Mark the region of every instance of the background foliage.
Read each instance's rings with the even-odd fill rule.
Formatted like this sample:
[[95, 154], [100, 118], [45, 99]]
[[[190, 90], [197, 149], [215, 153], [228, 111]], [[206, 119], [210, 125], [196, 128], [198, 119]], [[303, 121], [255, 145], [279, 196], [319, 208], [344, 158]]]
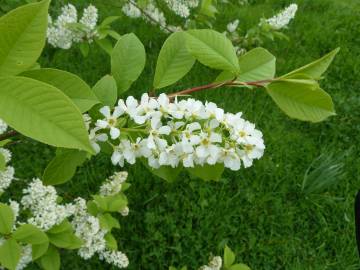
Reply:
[[[222, 89], [196, 94], [200, 98], [212, 101], [232, 112], [241, 111], [263, 131], [267, 147], [265, 156], [252, 168], [234, 173], [227, 170], [221, 182], [206, 182], [189, 179], [186, 174], [173, 184], [167, 184], [162, 180], [154, 177], [140, 164], [127, 168], [132, 186], [128, 191], [130, 215], [120, 220], [122, 228], [117, 236], [121, 248], [131, 259], [130, 269], [165, 269], [169, 265], [187, 265], [192, 269], [206, 262], [211, 251], [221, 255], [224, 244], [231, 246], [241, 261], [245, 262], [254, 269], [359, 269], [354, 233], [353, 201], [359, 185], [357, 177], [360, 169], [359, 146], [360, 117], [359, 108], [360, 102], [359, 93], [360, 81], [356, 78], [360, 67], [358, 59], [360, 52], [360, 23], [358, 19], [360, 4], [354, 0], [298, 0], [300, 9], [289, 31], [290, 43], [264, 44], [278, 59], [279, 75], [313, 60], [340, 46], [342, 49], [322, 84], [333, 97], [338, 115], [318, 125], [291, 120], [279, 110], [265, 93], [238, 89]], [[109, 71], [109, 56], [97, 47], [91, 50], [88, 58], [84, 59], [75, 47], [69, 51], [57, 50], [48, 47], [40, 60], [42, 66], [62, 69], [75, 73], [92, 85]], [[124, 17], [119, 24], [114, 25], [121, 34], [133, 32], [142, 39], [148, 56], [145, 70], [141, 79], [132, 86], [132, 94], [140, 96], [152, 82], [152, 76], [160, 47], [166, 37], [159, 29], [141, 21], [134, 21]], [[336, 156], [342, 155], [345, 150], [346, 154], [341, 161], [346, 175], [338, 178], [337, 184], [310, 194], [301, 191], [306, 170], [320, 154], [332, 152]], [[43, 170], [54, 155], [52, 148], [28, 140], [23, 144], [13, 145], [14, 163], [19, 178], [41, 177]], [[96, 192], [101, 181], [115, 170], [106, 157], [100, 157], [87, 163], [77, 174], [73, 181], [59, 187], [59, 193], [72, 197]], [[242, 17], [241, 25], [254, 25], [262, 15], [270, 15], [292, 1], [258, 0], [257, 5], [236, 9], [231, 6], [221, 11], [224, 27], [229, 20]], [[194, 84], [204, 84], [216, 75], [213, 71], [201, 69], [196, 64], [195, 71], [170, 90], [173, 92]], [[79, 258], [68, 254], [63, 254], [63, 269], [110, 269], [95, 259], [86, 264]], [[115, 8], [105, 5], [106, 1], [92, 1], [99, 7], [101, 16], [114, 15]], [[88, 0], [73, 1], [79, 7], [87, 6]], [[68, 1], [53, 1], [53, 7], [60, 6]], [[325, 181], [326, 175], [319, 174], [318, 181]], [[19, 187], [26, 183], [16, 182]]]

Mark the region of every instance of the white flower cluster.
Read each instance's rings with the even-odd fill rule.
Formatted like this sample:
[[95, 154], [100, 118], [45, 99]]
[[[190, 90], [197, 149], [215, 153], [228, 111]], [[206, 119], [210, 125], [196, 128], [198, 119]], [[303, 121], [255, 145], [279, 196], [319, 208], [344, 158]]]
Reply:
[[214, 257], [210, 260], [210, 261], [208, 265], [205, 265], [199, 268], [199, 270], [220, 270], [222, 266], [222, 258], [220, 256], [216, 256]]
[[190, 15], [191, 8], [195, 8], [199, 5], [199, 1], [197, 0], [165, 0], [165, 2], [170, 10], [171, 10], [177, 15], [184, 18], [188, 18]]
[[234, 33], [237, 29], [239, 25], [239, 22], [241, 22], [237, 19], [232, 22], [228, 23], [227, 27], [227, 31], [230, 33]]
[[0, 148], [0, 155], [3, 155], [7, 166], [6, 167], [4, 171], [0, 171], [0, 195], [10, 186], [14, 178], [15, 171], [13, 167], [8, 165], [8, 163], [11, 161], [11, 157], [12, 155], [10, 151], [6, 149], [2, 148]]
[[6, 132], [6, 131], [8, 127], [8, 126], [1, 118], [0, 121], [0, 135]]
[[100, 188], [100, 195], [105, 196], [113, 196], [117, 194], [121, 191], [122, 187], [122, 185], [126, 180], [128, 176], [128, 173], [126, 172], [118, 172], [116, 173], [108, 179], [105, 182]]
[[71, 223], [75, 231], [75, 235], [81, 239], [84, 243], [82, 247], [78, 251], [79, 256], [86, 260], [92, 258], [97, 252], [100, 259], [119, 268], [126, 268], [129, 263], [127, 256], [123, 253], [119, 251], [110, 251], [106, 249], [106, 245], [105, 236], [107, 232], [100, 227], [100, 223], [99, 219], [95, 217], [88, 214], [87, 209], [86, 202], [83, 198], [79, 198], [75, 200], [75, 210], [74, 217]]
[[298, 8], [298, 5], [296, 4], [292, 4], [286, 8], [278, 14], [273, 17], [266, 20], [266, 21], [270, 26], [276, 30], [282, 29], [282, 28], [286, 27], [295, 16]]
[[61, 205], [57, 203], [58, 197], [57, 193], [54, 187], [50, 186], [44, 186], [40, 179], [33, 179], [33, 180], [26, 189], [23, 190], [24, 195], [25, 194], [21, 200], [21, 203], [24, 209], [29, 209], [33, 216], [29, 218], [27, 222], [45, 231], [50, 230], [53, 226], [58, 225], [65, 219], [73, 215], [74, 211], [74, 207], [70, 204], [65, 205]]
[[[162, 30], [166, 32], [173, 32], [180, 31], [182, 28], [178, 26], [168, 25], [164, 14], [157, 5], [157, 2], [153, 0], [148, 1], [148, 4], [142, 9], [138, 9], [139, 5], [136, 0], [130, 1], [122, 7], [122, 10], [125, 15], [131, 18], [142, 18], [150, 23], [159, 25]], [[165, 3], [171, 11], [175, 13], [175, 14], [184, 18], [189, 18], [191, 11], [191, 9], [196, 8], [199, 4], [199, 0], [164, 0]]]
[[[265, 147], [261, 132], [255, 128], [255, 125], [243, 119], [240, 113], [235, 114], [227, 113], [212, 102], [203, 103], [199, 100], [189, 99], [171, 102], [165, 93], [156, 98], [151, 98], [144, 93], [139, 103], [132, 95], [125, 100], [120, 100], [112, 112], [108, 106], [99, 109], [105, 118], [97, 121], [93, 133], [99, 132], [97, 136], [104, 134], [104, 130], [109, 130], [111, 140], [110, 143], [115, 147], [111, 158], [114, 165], [124, 166], [125, 161], [133, 165], [137, 158], [146, 158], [150, 167], [155, 168], [162, 166], [176, 167], [180, 165], [187, 167], [202, 166], [206, 164], [213, 165], [220, 163], [233, 170], [239, 170], [242, 164], [246, 167], [252, 166], [254, 159], [262, 158]], [[124, 119], [132, 124], [131, 128], [119, 127], [119, 123], [123, 123]], [[130, 133], [136, 134], [136, 140]]]
[[30, 245], [26, 245], [21, 247], [21, 256], [19, 261], [16, 267], [16, 270], [21, 270], [26, 268], [32, 261], [32, 246]]
[[[49, 23], [47, 33], [47, 37], [48, 41], [53, 47], [58, 48], [67, 49], [71, 48], [73, 43], [87, 42], [91, 43], [95, 37], [99, 36], [96, 29], [98, 18], [98, 12], [97, 8], [91, 5], [84, 9], [82, 18], [78, 21], [78, 16], [76, 8], [73, 5], [69, 4], [61, 8], [61, 13], [54, 22], [49, 15]], [[81, 23], [81, 29], [80, 29], [70, 25], [76, 23]]]

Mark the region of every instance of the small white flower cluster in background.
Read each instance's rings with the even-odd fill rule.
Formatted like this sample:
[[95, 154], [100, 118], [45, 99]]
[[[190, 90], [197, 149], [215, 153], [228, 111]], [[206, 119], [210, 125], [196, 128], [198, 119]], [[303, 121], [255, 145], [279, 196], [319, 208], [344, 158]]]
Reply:
[[16, 270], [21, 270], [26, 268], [32, 261], [32, 246], [30, 245], [24, 245], [26, 246], [22, 246], [20, 261], [18, 263], [16, 267]]
[[266, 20], [266, 21], [273, 29], [278, 30], [279, 30], [287, 26], [293, 18], [295, 18], [296, 13], [298, 8], [297, 4], [292, 4], [286, 8], [282, 11], [273, 17]]
[[0, 121], [0, 135], [4, 133], [5, 133], [8, 128], [8, 126], [1, 118]]
[[238, 28], [239, 24], [240, 21], [237, 19], [232, 22], [228, 23], [227, 27], [227, 31], [230, 33], [234, 33]]
[[53, 186], [44, 186], [40, 179], [33, 179], [33, 180], [26, 189], [23, 190], [24, 195], [25, 194], [21, 200], [21, 203], [24, 209], [29, 209], [32, 213], [32, 217], [28, 219], [28, 223], [33, 225], [45, 231], [50, 230], [53, 226], [58, 225], [63, 222], [64, 219], [73, 215], [74, 211], [72, 204], [65, 205], [61, 205], [57, 203], [58, 197], [56, 190]]
[[[118, 104], [113, 111], [107, 105], [99, 110], [105, 118], [97, 120], [95, 127], [90, 133], [95, 133], [99, 136], [108, 130], [111, 140], [107, 141], [113, 145], [114, 151], [111, 159], [114, 165], [124, 166], [125, 161], [133, 165], [137, 158], [146, 158], [150, 167], [155, 168], [162, 166], [176, 167], [180, 165], [186, 167], [221, 164], [235, 171], [241, 169], [241, 163], [245, 167], [251, 166], [254, 159], [262, 158], [265, 147], [261, 132], [255, 128], [255, 125], [243, 119], [241, 113], [234, 114], [225, 112], [214, 103], [210, 102], [203, 103], [192, 98], [179, 101], [171, 102], [165, 93], [156, 98], [151, 98], [144, 93], [139, 103], [132, 95], [125, 100], [119, 100]], [[133, 123], [130, 128], [117, 126], [124, 120]], [[135, 134], [136, 138], [129, 135]]]
[[199, 270], [220, 270], [222, 266], [222, 258], [220, 256], [216, 256], [214, 257], [210, 260], [210, 261], [208, 265], [205, 265], [199, 268]]
[[6, 167], [4, 171], [0, 171], [0, 195], [10, 186], [14, 178], [15, 171], [13, 167], [8, 165], [8, 164], [11, 160], [11, 157], [12, 155], [10, 151], [6, 149], [2, 148], [0, 148], [0, 155], [3, 155], [6, 163]]
[[100, 188], [100, 195], [103, 196], [113, 196], [117, 194], [121, 191], [122, 187], [122, 185], [126, 180], [128, 176], [128, 173], [126, 172], [118, 172], [116, 173], [108, 179], [105, 182]]
[[[146, 6], [142, 9], [138, 9], [139, 5], [136, 0], [132, 0], [123, 6], [122, 10], [125, 15], [131, 18], [142, 18], [150, 23], [159, 25], [162, 30], [166, 32], [173, 32], [180, 31], [182, 28], [178, 26], [168, 25], [166, 20], [165, 15], [157, 5], [156, 1], [150, 0]], [[189, 18], [191, 13], [191, 9], [196, 8], [199, 4], [199, 0], [164, 0], [165, 3], [170, 10], [175, 14], [185, 19]]]
[[[98, 19], [98, 12], [97, 8], [91, 5], [84, 9], [82, 18], [78, 21], [78, 16], [76, 8], [73, 5], [69, 4], [61, 8], [61, 14], [54, 21], [49, 15], [49, 20], [47, 34], [47, 40], [53, 47], [58, 48], [67, 49], [71, 48], [72, 44], [75, 43], [86, 42], [91, 43], [98, 35], [96, 28]], [[80, 23], [82, 27], [81, 29], [75, 29], [75, 26], [70, 25], [76, 23]]]

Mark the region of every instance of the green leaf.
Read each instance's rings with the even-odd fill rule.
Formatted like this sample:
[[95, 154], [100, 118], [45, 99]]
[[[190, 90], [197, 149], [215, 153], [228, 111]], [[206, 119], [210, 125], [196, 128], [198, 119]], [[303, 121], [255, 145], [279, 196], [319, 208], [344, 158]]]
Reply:
[[184, 32], [176, 32], [171, 34], [164, 44], [160, 52], [157, 62], [154, 81], [153, 85], [155, 89], [159, 89], [170, 85], [176, 82], [182, 78], [190, 71], [193, 66], [195, 62], [194, 58], [188, 51], [186, 47], [186, 37]]
[[322, 75], [328, 68], [332, 62], [334, 58], [340, 50], [340, 48], [338, 48], [321, 58], [311, 63], [291, 72], [283, 76], [283, 77], [287, 77], [296, 74], [303, 74], [315, 79], [320, 79]]
[[80, 110], [83, 113], [91, 109], [94, 105], [100, 103], [96, 96], [91, 90], [87, 83], [80, 78], [74, 74], [65, 71], [54, 69], [46, 68], [42, 68], [44, 69], [33, 70], [22, 73], [21, 76], [28, 77], [51, 85], [62, 91], [65, 95], [69, 97]]
[[72, 231], [62, 231], [64, 232], [56, 233], [57, 234], [48, 233], [48, 237], [50, 241], [50, 243], [59, 248], [69, 249], [70, 250], [74, 249], [78, 249], [82, 246], [83, 242], [83, 241], [76, 236], [75, 235]]
[[242, 264], [234, 264], [236, 265], [232, 265], [229, 269], [230, 270], [251, 270], [250, 267], [246, 266], [248, 265]]
[[33, 261], [34, 261], [43, 256], [47, 251], [49, 247], [49, 241], [48, 241], [41, 244], [36, 245], [32, 245], [32, 257]]
[[10, 206], [6, 205], [7, 204], [0, 203], [0, 234], [6, 235], [7, 234], [11, 233], [15, 220], [14, 214]]
[[213, 0], [202, 0], [201, 3], [201, 7], [199, 13], [199, 14], [207, 16], [211, 18], [215, 18], [216, 13], [218, 13], [218, 11], [214, 5], [213, 2]]
[[29, 224], [24, 224], [19, 227], [13, 234], [13, 238], [21, 242], [28, 244], [38, 245], [41, 244], [48, 242], [49, 240], [46, 234], [42, 231], [33, 225]]
[[6, 167], [6, 161], [4, 156], [0, 151], [0, 172], [1, 172], [5, 171]]
[[46, 34], [47, 28], [48, 8], [50, 1], [46, 0], [40, 2], [23, 6], [13, 10], [0, 18], [0, 76], [16, 75], [24, 71], [33, 66], [40, 55], [45, 44]]
[[188, 171], [193, 175], [202, 179], [206, 181], [210, 181], [212, 180], [216, 181], [220, 180], [221, 177], [224, 170], [224, 166], [223, 164], [209, 165], [207, 164], [203, 166], [196, 166], [193, 168], [187, 168]]
[[84, 43], [86, 42], [82, 43], [79, 46], [79, 48], [82, 54], [85, 58], [88, 56], [90, 49], [89, 43]]
[[162, 166], [158, 169], [155, 169], [149, 166], [146, 160], [142, 160], [142, 162], [147, 169], [154, 175], [163, 179], [170, 183], [175, 181], [178, 177], [183, 168], [180, 166], [173, 168], [170, 166]]
[[70, 149], [67, 149], [56, 155], [53, 159], [48, 165], [45, 170], [42, 179], [45, 185], [57, 185], [62, 184], [70, 180], [75, 174], [78, 167], [82, 165], [85, 161], [87, 157], [87, 153], [83, 151], [74, 150]]
[[267, 91], [268, 93], [279, 107], [290, 117], [304, 121], [317, 122], [323, 121], [325, 119], [330, 116], [335, 115], [334, 106], [331, 97], [315, 83], [310, 84], [308, 80], [304, 80], [303, 82], [300, 81], [296, 82], [282, 81], [270, 83], [267, 87]]
[[111, 55], [113, 50], [113, 45], [110, 39], [106, 38], [102, 38], [104, 39], [96, 39], [95, 41], [107, 54]]
[[44, 143], [59, 147], [81, 149], [92, 153], [94, 152], [90, 144], [87, 131], [81, 113], [68, 97], [55, 87], [33, 79], [22, 77], [2, 77], [0, 80], [0, 117], [13, 128], [26, 136], [30, 137]]
[[100, 27], [103, 27], [108, 26], [117, 20], [121, 19], [120, 18], [120, 16], [111, 16], [107, 17], [101, 22]]
[[43, 257], [40, 258], [39, 263], [43, 269], [48, 270], [59, 270], [60, 268], [60, 256], [59, 252], [57, 248], [53, 246], [50, 246], [48, 250]]
[[111, 196], [106, 196], [95, 195], [93, 196], [94, 200], [97, 204], [100, 209], [106, 212], [120, 212], [127, 206], [128, 202], [126, 196], [123, 194], [117, 194], [119, 195]]
[[210, 29], [205, 29], [201, 30], [190, 30], [186, 32], [187, 47], [190, 53], [200, 62], [205, 65], [215, 69], [226, 70], [233, 72], [234, 74], [238, 74], [240, 71], [238, 60], [235, 49], [229, 39], [225, 35]]
[[98, 217], [100, 224], [101, 228], [107, 231], [111, 231], [114, 228], [120, 228], [120, 224], [119, 224], [118, 220], [113, 217], [112, 216], [112, 215], [108, 213], [104, 213], [106, 214], [100, 215]]
[[107, 233], [104, 238], [106, 242], [106, 247], [111, 250], [117, 250], [118, 248], [117, 242], [113, 235], [111, 233]]
[[225, 244], [224, 255], [224, 265], [227, 269], [228, 268], [235, 262], [235, 255], [233, 251], [226, 245]]
[[113, 50], [111, 57], [111, 66], [112, 74], [117, 82], [119, 95], [127, 91], [130, 87], [134, 81], [136, 81], [142, 72], [145, 66], [146, 57], [145, 53], [145, 49], [143, 45], [139, 39], [135, 35], [131, 33], [122, 36], [118, 41]]
[[117, 101], [117, 87], [115, 79], [111, 76], [109, 75], [105, 75], [104, 77], [99, 80], [93, 88], [93, 91], [102, 104], [107, 106], [114, 107], [114, 106]]
[[18, 265], [21, 255], [21, 248], [19, 244], [17, 243], [15, 239], [7, 239], [0, 247], [0, 263], [2, 266], [7, 268], [11, 270], [15, 270], [17, 265]]
[[48, 229], [47, 233], [52, 234], [57, 234], [67, 232], [72, 232], [73, 230], [72, 226], [69, 221], [65, 219], [62, 223], [59, 224], [54, 226], [49, 230]]
[[275, 75], [276, 69], [276, 58], [271, 53], [266, 50], [262, 48], [255, 48], [239, 58], [239, 63], [241, 72], [236, 81], [246, 82], [257, 81], [262, 80], [273, 79]]

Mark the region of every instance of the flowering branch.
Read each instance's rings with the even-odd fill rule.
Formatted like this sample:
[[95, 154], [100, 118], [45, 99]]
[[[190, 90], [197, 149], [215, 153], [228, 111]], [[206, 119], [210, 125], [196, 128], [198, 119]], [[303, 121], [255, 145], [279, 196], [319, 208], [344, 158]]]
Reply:
[[174, 93], [168, 95], [169, 98], [173, 98], [177, 96], [186, 95], [192, 94], [192, 93], [204, 90], [216, 89], [223, 86], [231, 87], [234, 86], [241, 86], [241, 85], [245, 86], [249, 86], [262, 87], [266, 84], [274, 81], [277, 79], [270, 79], [266, 80], [262, 80], [249, 82], [237, 82], [233, 80], [225, 82], [217, 83], [213, 83], [184, 90]]

